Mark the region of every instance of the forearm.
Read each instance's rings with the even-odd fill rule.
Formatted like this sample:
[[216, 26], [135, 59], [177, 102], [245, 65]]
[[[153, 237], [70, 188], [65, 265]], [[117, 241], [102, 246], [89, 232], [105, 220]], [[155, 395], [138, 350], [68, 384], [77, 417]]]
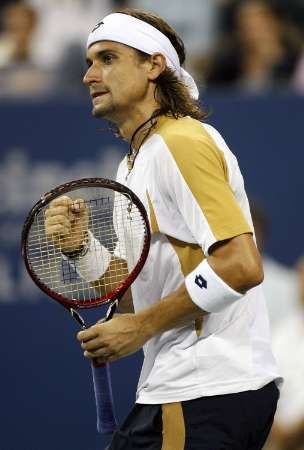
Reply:
[[118, 305], [118, 309], [120, 313], [134, 313], [134, 308], [132, 294], [131, 288], [130, 287], [122, 297]]
[[98, 280], [91, 282], [91, 284], [95, 289], [99, 295], [103, 296], [112, 291], [122, 283], [126, 278], [126, 274], [128, 273], [128, 269], [126, 261], [122, 259], [115, 256], [112, 256], [111, 260], [107, 269], [105, 272]]
[[194, 320], [207, 314], [207, 313], [193, 303], [187, 291], [184, 282], [176, 291], [149, 307], [141, 311], [136, 314], [140, 327], [140, 331], [146, 336], [146, 340], [170, 329], [187, 325], [194, 321]]
[[[210, 313], [216, 313], [237, 301], [243, 297], [243, 286], [247, 289], [260, 282], [261, 278], [259, 262], [252, 262], [250, 249], [254, 244], [246, 242], [252, 240], [252, 236], [244, 235], [230, 240], [217, 246], [203, 267], [199, 266], [187, 276], [184, 283], [175, 291], [169, 295], [157, 301], [152, 305], [134, 314], [125, 314], [117, 315], [110, 321], [94, 325], [90, 329], [80, 332], [77, 337], [85, 351], [84, 356], [93, 359], [98, 357], [100, 362], [106, 362], [113, 361], [138, 350], [150, 339], [171, 329], [183, 327], [188, 325]], [[240, 277], [236, 272], [239, 267], [245, 268]], [[237, 285], [233, 281], [233, 274], [237, 279]], [[238, 257], [230, 256], [236, 252], [238, 253]], [[237, 262], [240, 258], [243, 261], [241, 265]], [[228, 260], [223, 262], [223, 258]]]
[[[259, 254], [251, 236], [247, 234], [237, 237], [226, 242], [219, 242], [212, 250], [211, 255], [207, 258], [207, 262], [211, 269], [202, 275], [200, 280], [200, 271], [194, 272], [196, 288], [202, 301], [198, 301], [197, 294], [186, 281], [187, 289], [184, 282], [176, 291], [165, 298], [139, 313], [140, 321], [143, 325], [143, 332], [153, 336], [169, 329], [189, 324], [190, 322], [211, 312], [217, 312], [241, 298], [246, 291], [262, 281], [262, 272]], [[239, 257], [245, 253], [245, 257]], [[204, 305], [209, 306], [204, 309]]]
[[[76, 260], [76, 270], [80, 276], [89, 282], [99, 296], [105, 296], [106, 294], [111, 292], [125, 280], [128, 274], [128, 267], [126, 261], [107, 252], [110, 260], [103, 274], [104, 261], [100, 260], [101, 252], [99, 252], [99, 255], [94, 254], [87, 260], [80, 258]], [[129, 288], [122, 297], [119, 303], [119, 308], [120, 312], [127, 313], [134, 312], [131, 289]], [[102, 273], [96, 280], [93, 274], [97, 272]], [[99, 264], [100, 262], [101, 270], [98, 268]], [[92, 236], [91, 240], [95, 238]]]
[[[113, 291], [126, 277], [128, 270], [126, 261], [114, 256], [113, 255], [107, 270], [103, 276], [98, 280], [92, 283], [92, 285], [99, 295], [103, 296], [108, 292]], [[129, 287], [122, 297], [119, 302], [118, 309], [120, 313], [133, 313], [134, 310], [131, 287], [130, 289]]]
[[90, 230], [87, 232], [87, 238], [86, 242], [81, 250], [80, 254], [74, 252], [72, 257], [68, 253], [63, 253], [63, 257], [72, 262], [79, 276], [88, 282], [93, 287], [100, 296], [103, 296], [111, 292], [125, 280], [129, 272], [126, 260], [114, 255], [104, 246], [103, 246]]

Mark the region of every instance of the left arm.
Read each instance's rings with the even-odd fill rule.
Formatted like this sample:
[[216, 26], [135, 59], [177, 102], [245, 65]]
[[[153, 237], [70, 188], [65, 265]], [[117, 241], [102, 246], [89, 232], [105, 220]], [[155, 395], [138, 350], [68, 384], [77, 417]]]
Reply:
[[[78, 333], [77, 338], [80, 342], [86, 357], [92, 359], [98, 357], [99, 362], [109, 362], [120, 358], [138, 350], [151, 338], [167, 330], [189, 324], [197, 318], [209, 314], [194, 303], [189, 295], [184, 282], [176, 291], [147, 308], [135, 314], [118, 315], [108, 322], [97, 324], [84, 331]], [[249, 289], [261, 283], [263, 279], [263, 270], [260, 256], [251, 234], [247, 233], [228, 240], [216, 243], [210, 250], [210, 256], [206, 259], [214, 272], [232, 289], [243, 294]]]

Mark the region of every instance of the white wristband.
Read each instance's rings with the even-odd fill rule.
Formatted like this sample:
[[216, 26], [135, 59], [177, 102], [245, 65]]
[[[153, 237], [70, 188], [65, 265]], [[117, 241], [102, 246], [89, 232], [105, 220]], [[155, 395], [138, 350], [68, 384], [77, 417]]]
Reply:
[[63, 255], [64, 259], [68, 261], [73, 264], [79, 276], [89, 282], [92, 282], [98, 280], [105, 273], [108, 268], [112, 256], [110, 252], [95, 238], [93, 234], [89, 231], [89, 246], [84, 256], [82, 256], [76, 259], [69, 259]]
[[196, 267], [196, 269], [186, 276], [185, 281], [186, 288], [193, 302], [203, 310], [212, 313], [216, 313], [229, 306], [235, 301], [241, 298], [244, 295], [234, 290], [223, 281], [213, 270], [206, 259]]

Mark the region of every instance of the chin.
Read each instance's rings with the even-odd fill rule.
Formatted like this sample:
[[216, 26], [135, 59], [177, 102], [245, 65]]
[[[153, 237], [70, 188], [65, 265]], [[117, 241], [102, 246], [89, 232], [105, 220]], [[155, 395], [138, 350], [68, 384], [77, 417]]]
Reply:
[[105, 111], [95, 107], [93, 107], [92, 114], [94, 117], [99, 118], [104, 118]]
[[112, 111], [112, 108], [99, 107], [94, 106], [92, 111], [92, 115], [96, 118], [100, 118], [109, 119], [110, 116]]

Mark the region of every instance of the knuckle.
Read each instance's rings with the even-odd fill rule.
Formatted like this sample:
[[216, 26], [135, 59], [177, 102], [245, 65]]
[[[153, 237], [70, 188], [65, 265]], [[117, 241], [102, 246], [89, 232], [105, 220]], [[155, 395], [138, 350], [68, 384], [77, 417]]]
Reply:
[[72, 202], [71, 198], [67, 196], [63, 195], [55, 199], [50, 202], [50, 207], [65, 206], [69, 206]]
[[73, 202], [72, 201], [70, 197], [65, 195], [61, 196], [57, 199], [59, 200], [63, 203], [65, 204], [69, 204]]
[[81, 210], [85, 208], [85, 203], [84, 199], [81, 198], [77, 198], [79, 199], [74, 200], [72, 205], [75, 210]]

